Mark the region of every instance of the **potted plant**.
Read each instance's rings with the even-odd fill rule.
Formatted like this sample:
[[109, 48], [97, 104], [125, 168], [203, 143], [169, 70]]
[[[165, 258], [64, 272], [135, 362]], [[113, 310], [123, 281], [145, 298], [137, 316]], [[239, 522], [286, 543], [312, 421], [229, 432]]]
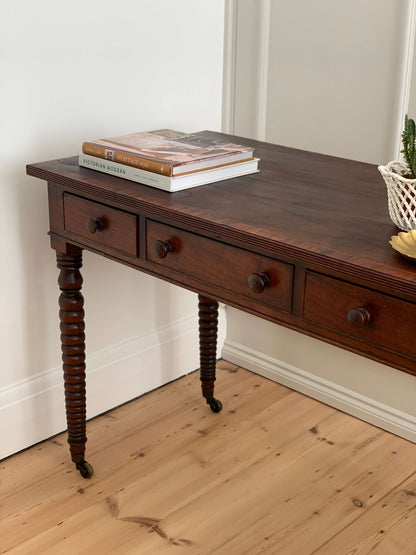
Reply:
[[387, 186], [389, 215], [394, 224], [401, 229], [405, 231], [409, 231], [416, 228], [416, 128], [415, 121], [406, 115], [402, 138], [404, 161], [391, 161], [385, 166], [379, 166], [379, 170]]

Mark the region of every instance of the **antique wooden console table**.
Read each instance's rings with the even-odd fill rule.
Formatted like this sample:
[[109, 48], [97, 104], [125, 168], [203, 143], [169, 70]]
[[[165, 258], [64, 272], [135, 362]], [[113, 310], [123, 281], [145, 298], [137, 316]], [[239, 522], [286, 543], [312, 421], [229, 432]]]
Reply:
[[78, 166], [76, 157], [28, 165], [28, 174], [48, 181], [51, 247], [56, 250], [59, 270], [61, 334], [69, 443], [72, 458], [83, 477], [90, 477], [93, 469], [85, 460], [86, 427], [84, 317], [81, 284], [82, 249], [87, 249], [198, 293], [202, 392], [214, 413], [221, 411], [221, 404], [214, 396], [218, 300], [222, 302], [412, 374], [416, 376], [416, 266], [393, 251], [387, 240], [398, 231], [388, 219], [385, 186], [375, 166], [229, 136], [234, 141], [253, 145], [257, 156], [261, 158], [259, 173], [171, 194]]

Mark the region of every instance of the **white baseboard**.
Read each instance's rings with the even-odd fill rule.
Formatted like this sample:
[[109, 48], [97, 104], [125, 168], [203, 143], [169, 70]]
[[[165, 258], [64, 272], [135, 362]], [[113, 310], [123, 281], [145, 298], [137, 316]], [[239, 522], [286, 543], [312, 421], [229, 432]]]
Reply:
[[[142, 336], [137, 337], [92, 354], [87, 353], [87, 401], [88, 419], [145, 393], [194, 370], [199, 367], [198, 338], [198, 325], [196, 317], [188, 317]], [[0, 459], [17, 452], [66, 429], [64, 398], [61, 366], [0, 390]]]
[[234, 341], [226, 340], [222, 352], [222, 358], [284, 385], [354, 416], [406, 439], [416, 443], [416, 418], [412, 415], [407, 414], [337, 384], [321, 378], [243, 345]]

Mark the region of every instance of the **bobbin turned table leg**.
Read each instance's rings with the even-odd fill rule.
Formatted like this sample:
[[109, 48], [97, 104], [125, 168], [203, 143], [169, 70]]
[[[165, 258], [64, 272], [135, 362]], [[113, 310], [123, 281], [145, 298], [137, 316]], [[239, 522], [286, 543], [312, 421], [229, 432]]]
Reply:
[[58, 281], [61, 292], [59, 299], [60, 312], [59, 310], [61, 336], [61, 340], [68, 435], [68, 440], [72, 460], [84, 478], [90, 478], [93, 473], [92, 467], [84, 459], [86, 439], [86, 394], [85, 371], [85, 346], [83, 297], [80, 291], [82, 286], [82, 277], [80, 271], [82, 264], [82, 250], [71, 246], [69, 253], [57, 252], [57, 265], [60, 270]]
[[218, 320], [218, 303], [198, 294], [199, 304], [199, 334], [200, 356], [200, 377], [203, 396], [213, 412], [220, 412], [222, 408], [222, 403], [214, 397], [214, 384], [216, 377], [216, 354], [217, 342]]

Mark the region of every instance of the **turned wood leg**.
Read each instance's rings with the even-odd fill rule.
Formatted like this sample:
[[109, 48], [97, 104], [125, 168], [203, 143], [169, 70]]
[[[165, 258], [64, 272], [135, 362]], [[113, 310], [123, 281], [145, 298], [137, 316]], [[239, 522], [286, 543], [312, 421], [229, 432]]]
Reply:
[[88, 478], [92, 476], [92, 468], [84, 459], [86, 436], [86, 394], [85, 371], [85, 346], [83, 297], [80, 291], [82, 286], [82, 277], [80, 271], [82, 264], [82, 250], [73, 248], [71, 254], [57, 253], [57, 265], [60, 270], [58, 281], [61, 292], [59, 299], [61, 340], [67, 423], [68, 431], [68, 440], [72, 460], [83, 477]]
[[218, 302], [206, 298], [202, 295], [198, 295], [199, 303], [199, 334], [200, 356], [200, 377], [203, 397], [210, 406], [213, 412], [220, 412], [222, 408], [221, 402], [214, 398], [214, 384], [216, 377], [216, 355], [217, 341], [218, 319]]

